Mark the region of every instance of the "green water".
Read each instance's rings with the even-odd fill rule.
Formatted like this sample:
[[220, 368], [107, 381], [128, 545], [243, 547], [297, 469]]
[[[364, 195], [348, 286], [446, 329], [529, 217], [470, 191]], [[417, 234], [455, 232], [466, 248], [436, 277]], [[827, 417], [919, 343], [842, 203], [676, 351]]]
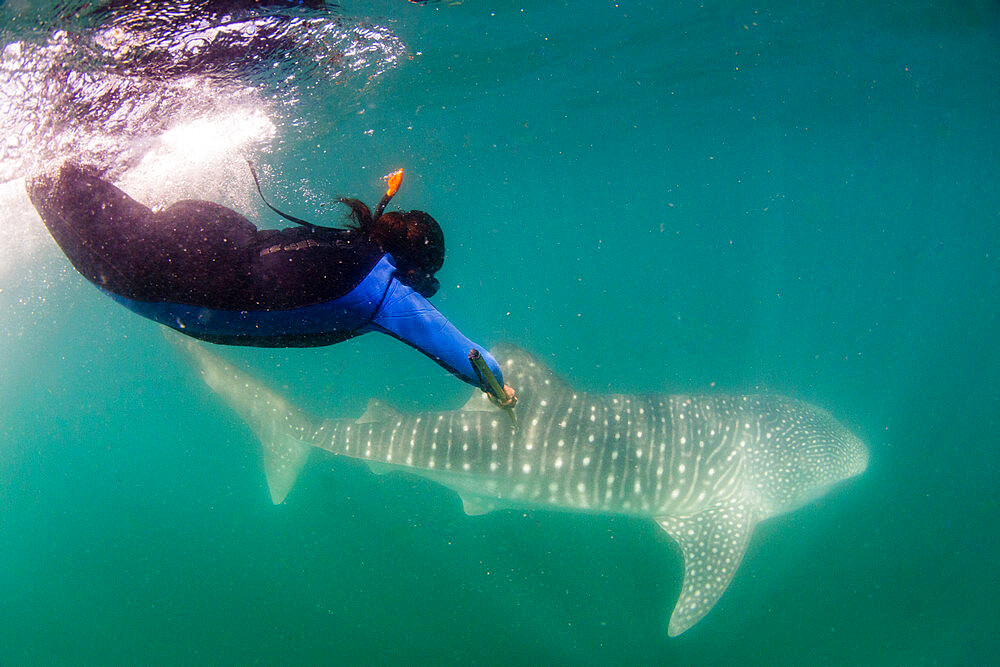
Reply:
[[[648, 520], [543, 512], [465, 516], [457, 496], [431, 483], [396, 474], [377, 477], [355, 462], [314, 455], [284, 505], [271, 506], [251, 431], [198, 380], [152, 324], [123, 310], [83, 280], [40, 231], [40, 248], [0, 284], [0, 664], [548, 664], [973, 665], [1000, 661], [997, 548], [1000, 381], [1000, 7], [995, 2], [777, 3], [533, 2], [523, 4], [344, 2], [342, 12], [388, 24], [406, 45], [410, 56], [375, 81], [337, 99], [302, 102], [314, 122], [283, 128], [262, 153], [278, 196], [301, 208], [348, 193], [375, 200], [380, 175], [402, 166], [408, 177], [394, 205], [430, 211], [446, 231], [447, 256], [435, 305], [471, 337], [487, 345], [509, 340], [532, 350], [576, 386], [590, 391], [775, 391], [825, 406], [869, 444], [869, 471], [811, 505], [758, 526], [740, 569], [718, 605], [687, 634], [668, 640], [665, 626], [682, 582], [680, 550]], [[460, 406], [469, 391], [425, 358], [390, 338], [370, 335], [325, 349], [224, 351], [317, 415], [356, 416], [372, 396], [409, 410]]]

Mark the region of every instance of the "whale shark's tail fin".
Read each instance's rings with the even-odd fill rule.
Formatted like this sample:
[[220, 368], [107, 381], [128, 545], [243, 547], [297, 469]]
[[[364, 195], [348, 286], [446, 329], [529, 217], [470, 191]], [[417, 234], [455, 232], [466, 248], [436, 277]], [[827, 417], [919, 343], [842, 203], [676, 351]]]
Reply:
[[247, 373], [241, 371], [210, 352], [204, 346], [187, 337], [167, 330], [166, 335], [171, 342], [182, 351], [207, 384], [248, 423], [261, 442], [263, 463], [272, 501], [276, 504], [283, 502], [307, 459], [310, 449], [308, 440], [316, 430], [312, 420], [282, 397], [269, 389]]

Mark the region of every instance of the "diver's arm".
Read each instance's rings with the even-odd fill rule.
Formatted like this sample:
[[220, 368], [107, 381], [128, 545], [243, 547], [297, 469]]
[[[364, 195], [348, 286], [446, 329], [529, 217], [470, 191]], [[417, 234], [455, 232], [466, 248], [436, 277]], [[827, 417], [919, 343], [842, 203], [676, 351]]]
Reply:
[[477, 348], [500, 384], [504, 385], [502, 371], [494, 358], [484, 348], [468, 339], [422, 296], [407, 285], [393, 277], [378, 310], [365, 330], [374, 330], [389, 334], [419, 350], [465, 382], [481, 389], [480, 383], [468, 358], [469, 351]]

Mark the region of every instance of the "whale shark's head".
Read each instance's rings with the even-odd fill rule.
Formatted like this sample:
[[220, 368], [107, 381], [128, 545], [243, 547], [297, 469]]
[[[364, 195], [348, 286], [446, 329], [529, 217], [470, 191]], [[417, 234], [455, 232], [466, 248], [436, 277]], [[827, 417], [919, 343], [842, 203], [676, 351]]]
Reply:
[[860, 474], [866, 470], [870, 454], [866, 444], [823, 409], [795, 399], [776, 398], [767, 400], [767, 409], [762, 412], [762, 438], [752, 454], [757, 463], [754, 474], [756, 490], [769, 514], [776, 514], [797, 508], [821, 496], [837, 483]]

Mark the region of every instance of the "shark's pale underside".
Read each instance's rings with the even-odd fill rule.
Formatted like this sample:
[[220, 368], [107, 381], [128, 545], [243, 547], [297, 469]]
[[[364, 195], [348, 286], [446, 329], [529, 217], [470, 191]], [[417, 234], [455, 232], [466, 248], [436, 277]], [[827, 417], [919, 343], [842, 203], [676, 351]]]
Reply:
[[312, 447], [367, 461], [374, 468], [398, 467], [456, 490], [470, 515], [511, 507], [543, 507], [644, 516], [653, 519], [680, 545], [685, 563], [682, 589], [668, 626], [670, 636], [684, 632], [704, 616], [723, 594], [740, 562], [756, 523], [800, 506], [825, 493], [833, 484], [865, 471], [868, 459], [867, 447], [825, 411], [801, 401], [777, 396], [667, 395], [598, 395], [575, 391], [523, 350], [505, 346], [494, 351], [508, 381], [518, 392], [518, 429], [479, 393], [461, 410], [406, 415], [373, 401], [359, 420], [333, 419], [316, 422], [250, 376], [208, 352], [200, 343], [182, 342], [206, 382], [247, 421], [262, 442], [265, 469], [273, 502], [282, 503]]

